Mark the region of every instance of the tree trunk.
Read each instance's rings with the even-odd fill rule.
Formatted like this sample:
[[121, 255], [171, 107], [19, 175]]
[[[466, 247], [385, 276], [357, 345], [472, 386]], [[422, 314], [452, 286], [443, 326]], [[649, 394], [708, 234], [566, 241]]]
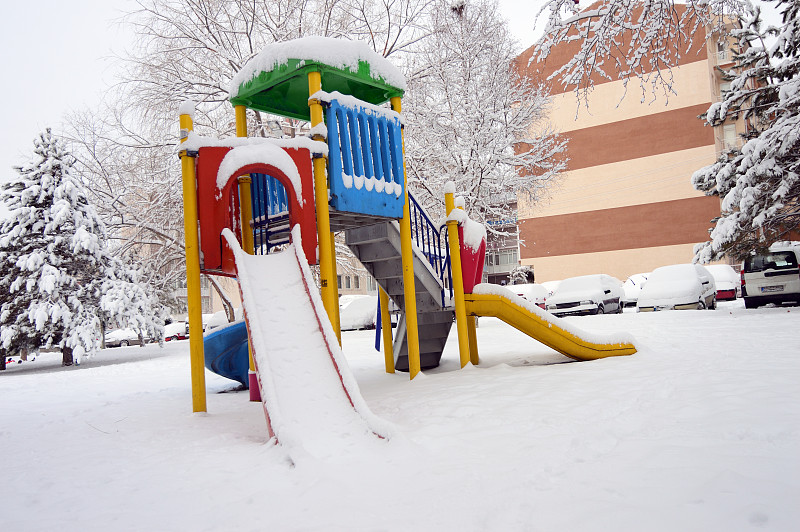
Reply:
[[6, 355], [4, 351], [0, 351], [0, 371], [5, 370], [6, 370]]
[[73, 365], [73, 352], [72, 348], [68, 347], [62, 347], [62, 366], [69, 366]]
[[212, 276], [208, 275], [206, 276], [213, 287], [218, 294], [220, 298], [224, 308], [228, 322], [230, 323], [235, 321], [235, 315], [233, 305], [230, 299], [219, 284], [217, 280]]

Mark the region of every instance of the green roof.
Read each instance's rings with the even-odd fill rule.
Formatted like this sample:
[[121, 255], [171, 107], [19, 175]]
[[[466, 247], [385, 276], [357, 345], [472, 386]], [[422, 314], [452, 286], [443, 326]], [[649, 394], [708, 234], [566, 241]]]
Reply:
[[336, 91], [346, 94], [376, 105], [381, 104], [396, 96], [402, 96], [404, 91], [383, 81], [383, 77], [376, 79], [372, 77], [369, 64], [365, 61], [358, 61], [358, 70], [354, 72], [348, 68], [338, 68], [315, 61], [299, 59], [289, 59], [284, 63], [280, 64], [270, 71], [262, 71], [250, 80], [240, 84], [236, 95], [230, 98], [231, 103], [276, 115], [309, 121], [310, 117], [308, 102], [308, 73], [316, 71], [321, 72], [322, 90], [329, 93]]

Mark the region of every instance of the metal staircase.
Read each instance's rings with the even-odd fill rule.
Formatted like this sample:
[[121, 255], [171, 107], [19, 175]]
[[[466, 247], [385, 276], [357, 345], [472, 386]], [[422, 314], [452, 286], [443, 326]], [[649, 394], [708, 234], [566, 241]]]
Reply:
[[[447, 246], [446, 228], [437, 228], [409, 193], [412, 233], [414, 244], [414, 273], [420, 349], [420, 363], [422, 370], [438, 366], [454, 317], [452, 301], [449, 251]], [[393, 348], [395, 369], [407, 372], [409, 367], [402, 274], [401, 246], [399, 224], [395, 221], [385, 221], [369, 225], [348, 229], [345, 233], [346, 244], [403, 313], [397, 326]]]

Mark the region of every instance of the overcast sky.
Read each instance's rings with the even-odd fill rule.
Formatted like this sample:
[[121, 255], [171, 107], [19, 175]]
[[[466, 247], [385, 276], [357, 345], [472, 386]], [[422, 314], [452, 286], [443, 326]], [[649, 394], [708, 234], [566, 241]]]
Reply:
[[[32, 139], [48, 125], [58, 131], [63, 117], [69, 111], [93, 106], [114, 81], [116, 64], [113, 58], [114, 52], [121, 52], [130, 45], [131, 35], [118, 21], [123, 12], [136, 6], [131, 0], [11, 0], [3, 3], [3, 14], [0, 18], [0, 57], [5, 81], [0, 88], [4, 105], [0, 111], [2, 122], [0, 145], [0, 181], [14, 175], [13, 166], [27, 160], [32, 148]], [[523, 50], [534, 41], [533, 23], [542, 0], [499, 0], [501, 8]]]

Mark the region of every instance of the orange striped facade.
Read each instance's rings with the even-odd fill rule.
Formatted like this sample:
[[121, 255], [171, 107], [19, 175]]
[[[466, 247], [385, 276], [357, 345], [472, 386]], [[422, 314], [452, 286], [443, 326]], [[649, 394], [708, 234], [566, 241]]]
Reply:
[[[721, 132], [705, 125], [699, 118], [720, 95], [720, 77], [715, 70], [720, 58], [715, 41], [696, 35], [690, 47], [671, 70], [674, 94], [654, 98], [652, 94], [643, 95], [637, 80], [631, 80], [626, 89], [622, 82], [598, 78], [588, 98], [588, 107], [578, 100], [573, 90], [553, 82], [551, 120], [558, 131], [568, 139], [568, 171], [553, 188], [549, 197], [532, 205], [519, 197], [520, 263], [534, 266], [537, 282], [593, 273], [606, 273], [624, 279], [631, 274], [650, 271], [658, 266], [692, 261], [694, 244], [707, 240], [712, 221], [720, 212], [718, 198], [705, 196], [693, 188], [690, 179], [694, 171], [715, 161], [722, 148]], [[544, 63], [529, 63], [533, 47], [518, 57], [518, 67], [526, 76], [539, 80], [545, 79], [576, 52], [575, 43], [556, 47]]]

